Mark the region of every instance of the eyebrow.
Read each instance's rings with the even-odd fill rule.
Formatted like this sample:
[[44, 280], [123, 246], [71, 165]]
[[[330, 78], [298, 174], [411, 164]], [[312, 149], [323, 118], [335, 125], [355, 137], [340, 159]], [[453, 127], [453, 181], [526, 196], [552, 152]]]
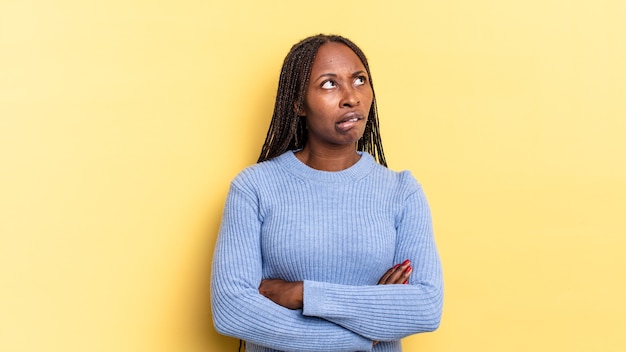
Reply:
[[[338, 75], [334, 73], [324, 73], [320, 75], [313, 81], [316, 82], [322, 78], [326, 77], [330, 77], [334, 78], [339, 76]], [[367, 72], [363, 70], [359, 70], [352, 73], [351, 77], [357, 77], [361, 75], [366, 74], [367, 76]]]

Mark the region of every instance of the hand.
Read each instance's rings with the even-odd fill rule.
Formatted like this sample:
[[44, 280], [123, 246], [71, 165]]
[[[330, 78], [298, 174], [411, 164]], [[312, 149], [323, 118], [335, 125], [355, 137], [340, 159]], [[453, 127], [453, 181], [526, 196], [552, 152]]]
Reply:
[[271, 300], [275, 303], [289, 309], [301, 309], [303, 306], [303, 282], [290, 282], [279, 279], [265, 279], [267, 280], [262, 280], [259, 289], [259, 293]]
[[[402, 264], [397, 264], [393, 267], [388, 270], [381, 278], [378, 282], [379, 285], [392, 284], [408, 284], [408, 280], [412, 272], [411, 264], [409, 260], [405, 260]], [[373, 346], [379, 343], [379, 341], [373, 341]]]
[[408, 284], [408, 280], [412, 272], [411, 264], [409, 260], [406, 260], [402, 263], [396, 265], [385, 273], [378, 282], [379, 285], [390, 284]]

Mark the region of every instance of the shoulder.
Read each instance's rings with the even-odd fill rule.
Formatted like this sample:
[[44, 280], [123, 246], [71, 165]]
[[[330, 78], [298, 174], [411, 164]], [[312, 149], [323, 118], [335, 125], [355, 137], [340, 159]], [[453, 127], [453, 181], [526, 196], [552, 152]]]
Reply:
[[384, 186], [384, 188], [391, 188], [400, 193], [407, 195], [414, 193], [421, 190], [421, 185], [418, 180], [414, 177], [412, 172], [409, 170], [396, 171], [388, 168], [381, 165], [377, 164], [370, 176], [377, 182]]
[[231, 185], [237, 187], [245, 189], [246, 188], [254, 188], [275, 181], [280, 175], [284, 173], [283, 167], [281, 165], [281, 159], [284, 159], [286, 155], [284, 154], [272, 159], [254, 164], [247, 167], [237, 174], [231, 183]]

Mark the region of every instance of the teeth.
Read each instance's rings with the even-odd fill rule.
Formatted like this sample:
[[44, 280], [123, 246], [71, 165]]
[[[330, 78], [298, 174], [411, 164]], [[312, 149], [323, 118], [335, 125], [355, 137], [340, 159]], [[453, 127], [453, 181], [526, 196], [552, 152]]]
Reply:
[[341, 124], [351, 122], [356, 122], [360, 119], [358, 117], [354, 117], [356, 118], [353, 118], [345, 120], [338, 122], [337, 123], [337, 124]]

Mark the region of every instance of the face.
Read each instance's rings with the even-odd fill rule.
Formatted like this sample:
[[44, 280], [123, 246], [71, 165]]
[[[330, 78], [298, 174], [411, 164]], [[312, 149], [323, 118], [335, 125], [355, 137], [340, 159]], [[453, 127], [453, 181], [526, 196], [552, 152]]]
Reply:
[[307, 146], [312, 147], [326, 147], [335, 148], [341, 146], [353, 146], [363, 135], [373, 97], [373, 93], [367, 72], [359, 57], [347, 46], [341, 43], [331, 42], [321, 45], [312, 66], [311, 74], [305, 97], [304, 111], [300, 112], [306, 117], [308, 136]]

